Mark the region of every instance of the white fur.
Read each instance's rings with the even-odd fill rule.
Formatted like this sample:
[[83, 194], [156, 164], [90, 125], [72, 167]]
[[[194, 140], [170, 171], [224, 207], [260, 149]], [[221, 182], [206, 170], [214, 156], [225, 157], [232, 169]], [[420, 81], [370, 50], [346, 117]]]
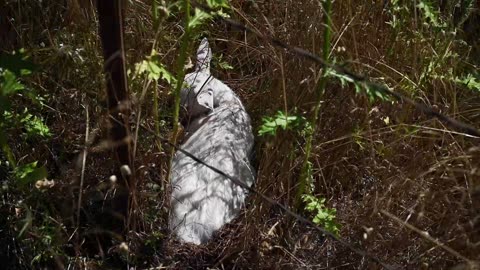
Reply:
[[[219, 80], [210, 75], [211, 52], [207, 39], [203, 39], [197, 52], [197, 67], [195, 72], [187, 75], [185, 79], [186, 84], [190, 86], [182, 90], [182, 104], [185, 110], [186, 124], [186, 140], [180, 147], [207, 163], [238, 179], [251, 186], [256, 178], [249, 159], [252, 153], [254, 139], [250, 122], [250, 118], [240, 100], [230, 88]], [[212, 236], [214, 232], [233, 219], [244, 205], [246, 190], [236, 185], [228, 179], [186, 156], [178, 151], [173, 158], [171, 177], [172, 188], [171, 203], [171, 211], [169, 223], [170, 229], [183, 241], [196, 244], [206, 243]]]

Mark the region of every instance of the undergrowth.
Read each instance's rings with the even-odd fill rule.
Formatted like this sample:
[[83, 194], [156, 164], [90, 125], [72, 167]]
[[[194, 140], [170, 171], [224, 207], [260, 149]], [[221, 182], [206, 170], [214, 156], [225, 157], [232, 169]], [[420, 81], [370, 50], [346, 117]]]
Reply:
[[[173, 239], [166, 228], [168, 212], [168, 170], [171, 148], [161, 144], [159, 137], [173, 139], [178, 137], [179, 94], [185, 74], [192, 66], [195, 45], [203, 37], [208, 37], [214, 51], [213, 74], [228, 84], [241, 98], [252, 118], [256, 136], [257, 190], [294, 209], [342, 239], [388, 263], [406, 268], [443, 269], [479, 261], [480, 157], [478, 139], [445, 127], [441, 122], [430, 119], [410, 105], [389, 98], [380, 92], [331, 69], [326, 69], [276, 47], [255, 35], [241, 31], [222, 22], [217, 16], [229, 17], [263, 33], [320, 55], [326, 61], [343, 67], [475, 127], [480, 128], [479, 17], [478, 3], [472, 0], [412, 1], [293, 1], [201, 1], [214, 10], [210, 12], [200, 10], [194, 1], [125, 1], [125, 43], [129, 84], [135, 113], [130, 118], [135, 140], [135, 169], [138, 175], [136, 213], [139, 218], [138, 227], [124, 236], [114, 235], [110, 249], [103, 249], [92, 236], [109, 219], [99, 222], [103, 199], [116, 190], [111, 177], [114, 157], [102, 143], [107, 134], [104, 83], [95, 9], [89, 1], [36, 1], [8, 0], [0, 11], [0, 106], [0, 175], [2, 199], [0, 203], [0, 257], [8, 269], [52, 268], [85, 269], [119, 268], [128, 265], [139, 269], [164, 266], [176, 269], [229, 268], [255, 269], [288, 268], [320, 268], [371, 269], [379, 266], [335, 241], [285, 215], [255, 195], [250, 197], [248, 207], [237, 220], [220, 231], [208, 245], [201, 247], [185, 246]], [[82, 162], [85, 145], [97, 146]], [[79, 183], [83, 169], [85, 184], [81, 191]], [[79, 192], [84, 195], [83, 204], [77, 204]], [[90, 142], [84, 137], [87, 129], [91, 130]], [[74, 220], [78, 209], [81, 220]]]

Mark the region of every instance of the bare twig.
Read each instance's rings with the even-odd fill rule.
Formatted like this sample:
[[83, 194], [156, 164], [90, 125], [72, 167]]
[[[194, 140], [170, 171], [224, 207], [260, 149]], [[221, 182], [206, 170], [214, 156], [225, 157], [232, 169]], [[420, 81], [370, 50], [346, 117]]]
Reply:
[[[361, 83], [368, 88], [372, 89], [382, 94], [390, 96], [400, 101], [402, 101], [414, 106], [416, 109], [430, 117], [435, 118], [443, 122], [448, 126], [461, 132], [468, 134], [477, 138], [480, 138], [480, 131], [474, 127], [438, 112], [431, 107], [425, 104], [419, 103], [408, 97], [400, 93], [392, 91], [385, 86], [371, 81], [366, 77], [355, 73], [349, 70], [344, 66], [333, 64], [327, 62], [319, 56], [309, 51], [298, 47], [292, 46], [281, 40], [264, 34], [245, 25], [234, 20], [218, 16], [219, 19], [230, 25], [234, 28], [253, 34], [263, 40], [272, 45], [283, 49], [295, 55], [316, 63], [322, 67], [332, 69], [337, 73], [346, 76], [357, 83]], [[209, 7], [194, 1], [193, 0], [192, 5], [205, 11], [212, 11]]]
[[78, 228], [80, 224], [80, 216], [82, 197], [84, 181], [85, 169], [87, 153], [88, 153], [89, 132], [89, 115], [88, 106], [89, 105], [85, 106], [86, 118], [85, 142], [85, 144], [82, 156], [82, 161], [81, 176], [80, 183], [78, 200], [77, 207], [77, 214], [76, 218], [77, 218], [76, 227]]

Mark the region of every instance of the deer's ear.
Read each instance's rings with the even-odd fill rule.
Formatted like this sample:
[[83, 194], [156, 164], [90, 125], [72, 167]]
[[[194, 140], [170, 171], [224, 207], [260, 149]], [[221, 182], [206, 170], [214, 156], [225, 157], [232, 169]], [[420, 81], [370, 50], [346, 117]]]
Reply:
[[208, 42], [207, 38], [203, 38], [201, 42], [197, 51], [197, 56], [196, 71], [205, 72], [210, 72], [210, 63], [212, 59], [212, 52]]
[[214, 111], [213, 110], [214, 106], [213, 91], [211, 90], [205, 90], [203, 91], [202, 91], [197, 95], [196, 100], [197, 104], [206, 112]]

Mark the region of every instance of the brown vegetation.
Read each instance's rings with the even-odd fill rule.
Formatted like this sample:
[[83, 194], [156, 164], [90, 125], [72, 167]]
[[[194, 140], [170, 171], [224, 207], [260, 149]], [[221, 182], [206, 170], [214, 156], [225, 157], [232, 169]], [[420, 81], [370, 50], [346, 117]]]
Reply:
[[[159, 146], [159, 140], [148, 130], [155, 130], [155, 109], [159, 112], [159, 133], [166, 138], [171, 136], [173, 98], [170, 86], [162, 81], [157, 87], [158, 105], [154, 103], [152, 84], [129, 76], [135, 114], [130, 117], [136, 140], [135, 164], [138, 200], [135, 208], [138, 226], [123, 239], [119, 236], [108, 250], [99, 247], [90, 235], [108, 220], [99, 220], [101, 201], [113, 191], [109, 177], [114, 171], [113, 155], [100, 143], [105, 136], [107, 123], [102, 67], [103, 63], [94, 10], [80, 1], [31, 1], [11, 0], [0, 11], [2, 53], [25, 48], [40, 69], [24, 82], [45, 100], [46, 106], [40, 107], [21, 97], [14, 103], [42, 116], [53, 135], [50, 139], [31, 142], [26, 145], [13, 135], [8, 141], [16, 156], [25, 162], [38, 161], [46, 166], [56, 185], [47, 191], [10, 189], [1, 193], [4, 201], [0, 205], [0, 240], [6, 243], [0, 250], [11, 269], [73, 266], [91, 269], [115, 268], [129, 264], [140, 269], [163, 266], [174, 269], [334, 269], [376, 269], [381, 267], [367, 258], [358, 255], [337, 241], [323, 236], [253, 195], [245, 212], [204, 247], [184, 246], [170, 237], [166, 229], [168, 208], [165, 189], [170, 149], [168, 145]], [[389, 264], [410, 269], [444, 269], [480, 260], [480, 140], [447, 128], [439, 121], [430, 119], [410, 105], [395, 101], [370, 101], [365, 94], [356, 94], [353, 86], [343, 86], [333, 78], [327, 83], [312, 151], [314, 194], [325, 198], [329, 207], [336, 209], [342, 239]], [[363, 1], [343, 0], [333, 2], [332, 23], [332, 60], [435, 109], [478, 128], [480, 121], [480, 93], [454, 81], [455, 77], [478, 76], [478, 35], [469, 31], [473, 21], [478, 21], [478, 8], [472, 11], [458, 10], [453, 1], [442, 1], [441, 21], [454, 22], [451, 10], [467, 15], [455, 36], [422, 16], [422, 10], [408, 1]], [[196, 36], [208, 36], [217, 60], [227, 61], [234, 69], [214, 68], [213, 72], [239, 94], [252, 117], [254, 130], [259, 130], [264, 116], [272, 116], [279, 110], [311, 119], [316, 97], [314, 89], [321, 72], [320, 66], [277, 48], [256, 36], [239, 31], [219, 20], [212, 20]], [[249, 27], [320, 55], [324, 28], [320, 1], [250, 1], [236, 0], [231, 2], [231, 16]], [[284, 204], [293, 206], [304, 157], [305, 138], [292, 130], [279, 130], [276, 136], [256, 137], [258, 176], [255, 189]], [[182, 31], [182, 14], [176, 9], [161, 23], [157, 33], [151, 14], [151, 1], [129, 1], [126, 10], [125, 46], [128, 69], [149, 56], [153, 45], [166, 69], [174, 71]], [[85, 163], [81, 228], [75, 228], [75, 218], [82, 166], [80, 154], [86, 144], [85, 131], [88, 126], [93, 131], [92, 148]], [[29, 215], [32, 221], [23, 237], [17, 237]], [[390, 25], [396, 15], [398, 27]]]

